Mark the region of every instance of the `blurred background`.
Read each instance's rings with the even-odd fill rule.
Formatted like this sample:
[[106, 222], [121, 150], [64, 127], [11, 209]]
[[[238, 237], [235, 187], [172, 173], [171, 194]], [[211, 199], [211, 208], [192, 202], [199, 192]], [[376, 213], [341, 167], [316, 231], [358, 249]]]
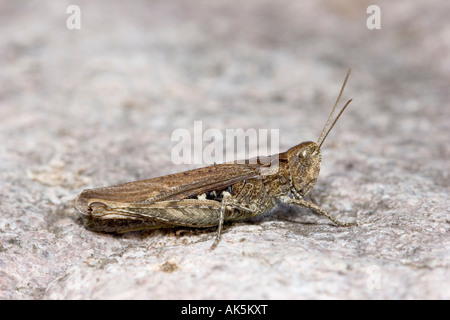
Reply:
[[[5, 298], [230, 298], [279, 299], [322, 298], [450, 298], [448, 280], [442, 280], [449, 267], [448, 213], [450, 84], [450, 3], [441, 0], [355, 1], [334, 0], [162, 1], [4, 1], [0, 1], [0, 265], [0, 297]], [[136, 233], [118, 238], [85, 231], [72, 204], [80, 190], [163, 175], [191, 168], [172, 164], [170, 156], [175, 143], [170, 140], [172, 131], [181, 127], [192, 131], [194, 121], [201, 120], [204, 128], [279, 129], [281, 151], [303, 141], [317, 140], [350, 65], [353, 70], [341, 103], [352, 97], [352, 103], [324, 144], [322, 172], [317, 186], [319, 203], [349, 220], [357, 218], [362, 227], [355, 231], [338, 231], [304, 210], [282, 210], [256, 224], [240, 224], [229, 228], [214, 255], [206, 250], [215, 232], [196, 231], [180, 238], [170, 231]], [[368, 267], [377, 266], [384, 290], [369, 290], [366, 281]], [[366, 12], [371, 4], [380, 7], [380, 30], [367, 27], [377, 18]], [[157, 268], [167, 262], [178, 264], [178, 271], [169, 274]], [[122, 293], [130, 281], [142, 280], [141, 285]], [[79, 22], [68, 9], [70, 5], [79, 6]], [[120, 278], [115, 291], [109, 279], [113, 276]], [[240, 285], [226, 282], [234, 275], [241, 280]], [[198, 270], [210, 275], [200, 282]], [[242, 250], [259, 258], [245, 258]], [[169, 291], [181, 282], [184, 289]], [[81, 278], [85, 284], [70, 287]], [[245, 278], [238, 269], [250, 270]], [[427, 267], [426, 275], [416, 267]], [[152, 288], [156, 284], [164, 284], [164, 288]], [[314, 263], [325, 264], [319, 270]]]

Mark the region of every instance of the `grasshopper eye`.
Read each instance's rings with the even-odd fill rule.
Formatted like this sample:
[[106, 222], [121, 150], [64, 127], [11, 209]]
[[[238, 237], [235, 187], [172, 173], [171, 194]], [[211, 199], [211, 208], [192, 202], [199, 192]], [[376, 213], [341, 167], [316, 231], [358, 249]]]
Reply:
[[308, 167], [310, 164], [310, 157], [308, 153], [308, 149], [307, 151], [306, 149], [299, 153], [299, 160], [300, 164], [304, 167]]

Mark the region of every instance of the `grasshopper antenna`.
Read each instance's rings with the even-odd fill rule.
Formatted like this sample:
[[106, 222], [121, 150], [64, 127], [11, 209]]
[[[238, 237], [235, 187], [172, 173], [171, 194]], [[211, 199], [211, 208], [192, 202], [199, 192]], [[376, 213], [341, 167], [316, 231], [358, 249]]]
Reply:
[[331, 120], [337, 106], [341, 97], [347, 82], [352, 69], [351, 70], [351, 66], [348, 71], [345, 79], [335, 104], [331, 112], [321, 133], [317, 142], [320, 148], [328, 135], [346, 108], [352, 100], [351, 98], [344, 106], [339, 113], [336, 118], [333, 122], [331, 126], [327, 131], [328, 126]]

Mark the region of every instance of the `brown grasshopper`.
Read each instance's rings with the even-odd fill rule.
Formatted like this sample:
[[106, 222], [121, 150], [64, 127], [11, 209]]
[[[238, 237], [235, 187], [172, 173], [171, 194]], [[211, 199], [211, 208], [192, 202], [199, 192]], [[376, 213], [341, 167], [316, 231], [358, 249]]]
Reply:
[[[354, 223], [341, 222], [317, 205], [310, 194], [319, 174], [321, 159], [321, 147], [329, 133], [351, 100], [346, 103], [328, 130], [331, 119], [342, 94], [351, 71], [349, 70], [335, 104], [317, 142], [303, 142], [282, 153], [271, 156], [263, 163], [258, 159], [255, 164], [248, 161], [244, 163], [225, 163], [141, 181], [127, 183], [108, 187], [84, 190], [76, 199], [76, 208], [83, 214], [86, 227], [92, 231], [113, 232], [120, 233], [143, 229], [153, 229], [182, 226], [187, 227], [209, 227], [218, 225], [218, 229], [212, 250], [218, 245], [224, 221], [241, 220], [267, 213], [280, 203], [291, 204], [308, 208], [317, 213], [325, 216], [339, 226], [358, 225]], [[270, 170], [271, 166], [276, 161], [276, 170]], [[311, 201], [304, 200], [308, 195]]]

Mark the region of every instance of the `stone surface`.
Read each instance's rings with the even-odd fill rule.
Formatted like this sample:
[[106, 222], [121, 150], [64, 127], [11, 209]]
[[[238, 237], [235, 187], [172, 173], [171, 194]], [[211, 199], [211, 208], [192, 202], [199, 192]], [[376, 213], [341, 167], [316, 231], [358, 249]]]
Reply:
[[[7, 299], [301, 299], [305, 298], [374, 299], [450, 299], [449, 135], [450, 101], [450, 25], [447, 18], [450, 6], [446, 1], [293, 1], [135, 1], [77, 1], [81, 9], [81, 30], [66, 29], [68, 1], [1, 1], [0, 80], [0, 298]], [[204, 128], [280, 129], [280, 148], [285, 149], [304, 140], [316, 140], [350, 65], [354, 68], [342, 100], [355, 99], [323, 146], [322, 171], [314, 191], [318, 203], [344, 221], [358, 220], [360, 227], [340, 228], [304, 209], [281, 207], [263, 217], [226, 226], [221, 243], [215, 251], [209, 251], [216, 229], [159, 230], [115, 235], [93, 233], [85, 229], [72, 203], [81, 190], [158, 176], [196, 167], [171, 163], [171, 132], [178, 128], [192, 129], [195, 120], [201, 120]], [[368, 30], [366, 7], [371, 4], [381, 6], [381, 30]]]

